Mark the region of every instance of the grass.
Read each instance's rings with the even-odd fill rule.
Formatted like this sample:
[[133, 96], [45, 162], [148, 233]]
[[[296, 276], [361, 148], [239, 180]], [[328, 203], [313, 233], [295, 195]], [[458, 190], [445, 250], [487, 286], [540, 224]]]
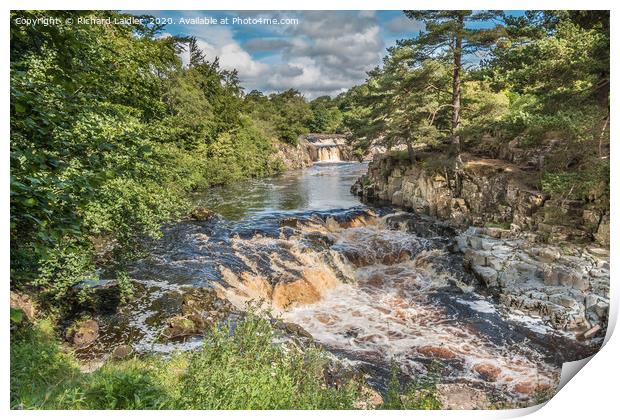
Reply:
[[382, 409], [401, 410], [405, 409], [410, 410], [438, 410], [443, 407], [440, 401], [437, 386], [438, 377], [436, 375], [436, 371], [441, 367], [438, 362], [434, 362], [429, 369], [429, 375], [419, 377], [415, 380], [404, 385], [398, 380], [399, 370], [395, 363], [392, 364], [391, 375], [384, 403], [381, 407]]
[[38, 321], [35, 325], [22, 326], [11, 334], [11, 407], [15, 409], [350, 409], [365, 398], [360, 381], [350, 380], [338, 387], [328, 385], [323, 374], [328, 362], [326, 355], [314, 347], [302, 352], [293, 347], [273, 344], [277, 333], [266, 320], [250, 316], [236, 326], [231, 335], [226, 328], [215, 328], [207, 334], [204, 347], [197, 352], [178, 354], [166, 359], [160, 357], [136, 358], [124, 361], [110, 361], [93, 373], [80, 373], [78, 362], [73, 356], [62, 351], [49, 321]]
[[511, 223], [509, 222], [491, 222], [489, 221], [484, 224], [485, 227], [490, 228], [498, 228], [502, 229], [509, 230], [511, 226]]

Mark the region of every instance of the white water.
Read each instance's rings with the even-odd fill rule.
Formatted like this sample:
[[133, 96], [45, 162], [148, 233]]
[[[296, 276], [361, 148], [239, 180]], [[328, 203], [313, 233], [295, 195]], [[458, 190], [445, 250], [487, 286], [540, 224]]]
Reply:
[[338, 146], [334, 145], [335, 146], [322, 146], [318, 148], [318, 154], [319, 162], [341, 162], [341, 157], [340, 150]]
[[[508, 316], [496, 302], [473, 292], [476, 284], [460, 284], [462, 269], [445, 258], [455, 256], [442, 243], [442, 238], [424, 238], [406, 230], [407, 222], [395, 230], [389, 228], [385, 220], [360, 204], [348, 191], [354, 180], [366, 168], [358, 163], [319, 165], [269, 180], [253, 180], [209, 191], [204, 204], [222, 215], [225, 219], [205, 223], [183, 222], [166, 229], [164, 238], [156, 244], [151, 256], [136, 267], [131, 274], [149, 289], [143, 303], [125, 314], [130, 328], [121, 327], [116, 316], [111, 324], [110, 341], [101, 344], [108, 350], [122, 340], [136, 345], [138, 350], [167, 351], [175, 347], [153, 345], [157, 333], [180, 285], [213, 285], [233, 304], [245, 310], [247, 302], [260, 302], [276, 316], [298, 324], [312, 334], [316, 341], [352, 363], [362, 363], [383, 369], [393, 360], [406, 373], [415, 375], [426, 370], [431, 360], [439, 360], [443, 364], [442, 381], [473, 382], [518, 396], [532, 395], [538, 387], [556, 386], [560, 371], [558, 360], [567, 360], [560, 344], [551, 340], [556, 334], [540, 322]], [[200, 342], [196, 340], [179, 348], [192, 348]], [[523, 323], [537, 334], [524, 333]], [[455, 282], [459, 288], [441, 289]]]
[[[303, 233], [322, 233], [333, 242], [329, 250], [316, 252], [299, 245], [302, 237], [236, 239], [234, 247], [237, 253], [250, 267], [255, 266], [251, 259], [260, 256], [260, 249], [285, 249], [293, 254], [305, 270], [303, 276], [320, 296], [316, 301], [299, 301], [284, 307], [272, 306], [273, 313], [304, 328], [320, 343], [335, 351], [341, 351], [358, 359], [386, 366], [395, 360], [403, 372], [413, 376], [426, 371], [429, 360], [437, 359], [448, 365], [447, 375], [453, 379], [487, 383], [516, 395], [530, 395], [539, 389], [553, 388], [559, 377], [559, 369], [544, 362], [542, 355], [527, 346], [527, 341], [514, 345], [500, 340], [499, 344], [476, 327], [476, 323], [460, 314], [448, 314], [443, 303], [428, 299], [432, 293], [457, 280], [443, 269], [445, 250], [431, 248], [426, 240], [406, 232], [390, 230], [376, 217], [356, 219], [344, 226], [329, 218], [325, 223], [307, 223], [301, 229]], [[269, 300], [270, 292], [266, 278], [253, 268], [239, 277], [228, 271], [225, 278], [230, 287], [223, 292], [230, 301], [240, 307], [247, 301]], [[494, 331], [510, 328], [503, 324], [495, 304], [480, 295], [456, 295], [452, 302], [468, 307], [476, 320], [484, 323], [486, 314], [499, 319]], [[275, 251], [268, 256], [271, 267], [281, 276], [301, 266], [283, 258]], [[311, 277], [321, 277], [320, 283]]]

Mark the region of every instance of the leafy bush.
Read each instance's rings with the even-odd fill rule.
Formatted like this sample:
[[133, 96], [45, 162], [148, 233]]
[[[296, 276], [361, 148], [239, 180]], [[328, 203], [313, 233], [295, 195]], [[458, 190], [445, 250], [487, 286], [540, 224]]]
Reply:
[[556, 198], [587, 201], [609, 196], [609, 166], [608, 161], [595, 161], [577, 170], [570, 171], [544, 172], [541, 182], [542, 189]]
[[[159, 36], [162, 28], [140, 23], [128, 25], [69, 25], [67, 17], [124, 17], [117, 12], [14, 11], [11, 21], [11, 282], [13, 287], [34, 288], [56, 303], [62, 302], [62, 295], [85, 276], [94, 277], [94, 251], [91, 238], [107, 238], [115, 247], [114, 263], [121, 272], [125, 263], [138, 255], [143, 237], [159, 237], [161, 225], [189, 211], [188, 191], [247, 177], [270, 175], [282, 169], [281, 163], [273, 159], [268, 134], [257, 128], [242, 111], [242, 92], [236, 72], [220, 69], [218, 60], [208, 63], [192, 39]], [[288, 129], [296, 131], [308, 106], [299, 94], [288, 94], [276, 118]], [[63, 23], [50, 28], [14, 24], [18, 16], [31, 18], [57, 16]], [[183, 66], [177, 52], [189, 48], [193, 60], [188, 68]]]
[[441, 403], [438, 398], [438, 393], [436, 385], [437, 379], [433, 373], [435, 366], [431, 366], [431, 374], [426, 377], [421, 377], [414, 381], [410, 382], [403, 386], [398, 378], [399, 369], [395, 363], [392, 366], [390, 379], [384, 405], [380, 408], [385, 409], [394, 409], [401, 410], [405, 409], [422, 410], [434, 410], [441, 409]]
[[244, 118], [242, 126], [233, 131], [221, 134], [207, 149], [207, 155], [209, 159], [209, 164], [205, 171], [205, 177], [210, 185], [221, 184], [242, 179], [248, 177], [255, 177], [271, 175], [282, 170], [281, 162], [273, 159], [271, 155], [275, 150], [266, 137], [254, 127], [249, 119]]

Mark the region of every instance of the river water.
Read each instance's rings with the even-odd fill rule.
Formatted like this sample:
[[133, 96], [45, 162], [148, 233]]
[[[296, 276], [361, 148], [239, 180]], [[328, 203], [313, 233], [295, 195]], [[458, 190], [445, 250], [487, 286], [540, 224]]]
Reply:
[[463, 382], [517, 398], [530, 397], [538, 391], [555, 389], [563, 361], [578, 359], [585, 351], [574, 340], [545, 326], [540, 320], [523, 317], [517, 319], [480, 290], [475, 279], [463, 267], [462, 258], [452, 248], [455, 232], [438, 222], [388, 208], [374, 208], [364, 205], [349, 192], [350, 186], [367, 169], [364, 163], [322, 163], [270, 179], [252, 180], [209, 190], [194, 197], [198, 203], [220, 214], [218, 218], [207, 221], [186, 220], [164, 228], [163, 238], [152, 243], [150, 256], [136, 263], [130, 274], [140, 286], [137, 299], [117, 313], [102, 319], [101, 339], [83, 354], [104, 353], [116, 344], [129, 343], [139, 352], [167, 352], [201, 346], [200, 336], [170, 343], [158, 339], [164, 321], [178, 312], [184, 287], [210, 287], [241, 311], [251, 305], [270, 311], [273, 316], [301, 326], [322, 346], [350, 364], [362, 366], [379, 386], [384, 383], [392, 363], [396, 363], [404, 374], [412, 377], [438, 368], [443, 382]]

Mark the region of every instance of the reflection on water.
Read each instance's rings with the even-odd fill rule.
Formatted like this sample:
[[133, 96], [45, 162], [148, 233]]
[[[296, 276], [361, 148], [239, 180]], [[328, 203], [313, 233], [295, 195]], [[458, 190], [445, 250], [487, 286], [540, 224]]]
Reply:
[[350, 187], [360, 175], [366, 172], [367, 163], [347, 162], [339, 163], [321, 163], [305, 169], [294, 171], [290, 171], [277, 177], [264, 179], [254, 179], [210, 189], [196, 195], [198, 203], [220, 214], [228, 220], [239, 220], [249, 216], [254, 216], [284, 211], [307, 211], [337, 209], [344, 209], [360, 205], [359, 200], [350, 193]]

